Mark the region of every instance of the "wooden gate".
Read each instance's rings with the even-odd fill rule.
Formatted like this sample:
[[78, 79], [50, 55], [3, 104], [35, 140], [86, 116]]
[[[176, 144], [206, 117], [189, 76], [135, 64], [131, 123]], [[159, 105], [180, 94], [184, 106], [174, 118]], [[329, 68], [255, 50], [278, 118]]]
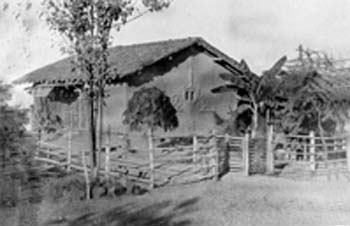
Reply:
[[226, 149], [227, 150], [222, 153], [226, 153], [226, 160], [229, 167], [228, 167], [230, 172], [239, 173], [243, 173], [241, 174], [248, 175], [249, 173], [249, 157], [248, 150], [249, 140], [248, 136], [242, 137], [234, 137], [227, 135], [223, 135], [225, 136], [218, 136], [218, 141], [220, 149], [224, 150]]

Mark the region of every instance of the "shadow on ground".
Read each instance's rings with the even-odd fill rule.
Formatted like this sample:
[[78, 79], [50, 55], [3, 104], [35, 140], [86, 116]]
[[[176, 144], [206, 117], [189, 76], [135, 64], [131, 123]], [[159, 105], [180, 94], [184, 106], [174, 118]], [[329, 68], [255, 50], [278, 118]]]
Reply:
[[197, 210], [197, 203], [200, 198], [192, 198], [179, 202], [165, 201], [139, 208], [134, 204], [129, 204], [115, 207], [112, 209], [102, 213], [97, 213], [91, 212], [74, 219], [64, 219], [48, 222], [44, 226], [117, 226], [190, 226], [192, 223], [188, 215]]

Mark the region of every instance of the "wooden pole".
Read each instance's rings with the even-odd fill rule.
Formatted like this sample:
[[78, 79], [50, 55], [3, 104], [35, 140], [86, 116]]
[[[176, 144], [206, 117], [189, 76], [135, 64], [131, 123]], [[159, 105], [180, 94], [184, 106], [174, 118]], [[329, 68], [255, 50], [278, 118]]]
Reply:
[[91, 184], [89, 176], [88, 167], [86, 163], [85, 155], [85, 151], [83, 150], [81, 151], [82, 157], [82, 161], [84, 172], [86, 187], [86, 199], [90, 199], [91, 198], [90, 193], [90, 188]]
[[302, 161], [307, 161], [308, 160], [307, 149], [308, 144], [307, 146], [308, 143], [307, 142], [307, 138], [303, 139], [305, 140], [304, 144], [303, 153]]
[[328, 150], [329, 150], [326, 146], [324, 149], [325, 154], [324, 152], [325, 160], [325, 165], [327, 173], [327, 178], [329, 182], [331, 179], [331, 174], [330, 176], [331, 171], [330, 166], [328, 159]]
[[216, 172], [216, 180], [219, 180], [220, 178], [220, 172], [221, 174], [220, 169], [220, 150], [218, 146], [218, 142], [216, 137], [215, 136], [217, 136], [217, 132], [215, 131], [214, 137], [215, 137], [215, 145], [216, 143], [215, 147], [214, 152], [215, 150], [215, 156]]
[[151, 191], [153, 189], [155, 184], [154, 166], [154, 151], [153, 136], [153, 132], [152, 128], [149, 128], [148, 131], [149, 150], [149, 154], [150, 170], [150, 182], [149, 187]]
[[68, 134], [68, 148], [67, 153], [68, 151], [67, 156], [67, 171], [69, 172], [71, 171], [72, 155], [72, 131], [70, 127]]
[[38, 149], [36, 153], [36, 156], [39, 156], [40, 151], [42, 148], [42, 129], [39, 129], [38, 136]]
[[106, 175], [105, 173], [106, 179], [109, 179], [110, 169], [110, 156], [111, 140], [111, 127], [109, 124], [107, 131], [107, 140], [105, 152], [105, 169]]
[[69, 172], [71, 171], [72, 149], [72, 137], [73, 121], [73, 113], [72, 106], [70, 106], [70, 122], [68, 134], [68, 142], [67, 159], [67, 171]]
[[125, 133], [122, 138], [122, 143], [123, 141], [122, 148], [122, 154], [123, 158], [126, 158], [127, 154], [128, 156], [130, 146], [129, 135], [129, 133]]
[[315, 171], [316, 170], [315, 155], [316, 154], [315, 149], [315, 135], [314, 131], [310, 131], [309, 135], [310, 139], [310, 149], [309, 147], [310, 153], [310, 167], [312, 171]]
[[230, 147], [229, 143], [230, 139], [229, 133], [228, 135], [226, 132], [225, 137], [225, 151], [224, 149], [225, 153], [224, 158], [225, 158], [224, 163], [225, 161], [224, 168], [225, 173], [230, 170], [230, 155], [229, 151]]
[[210, 154], [211, 157], [210, 158], [209, 164], [210, 174], [213, 170], [213, 179], [218, 180], [219, 178], [218, 160], [217, 155], [217, 140], [216, 131], [213, 131], [211, 140], [210, 141], [211, 145]]
[[274, 171], [274, 160], [273, 143], [273, 125], [269, 125], [268, 127], [267, 136], [267, 141], [266, 146], [267, 144], [266, 151], [266, 169], [267, 173], [273, 173]]
[[244, 174], [245, 176], [249, 176], [250, 161], [249, 156], [249, 134], [247, 133], [244, 138], [243, 143], [243, 151], [244, 167]]
[[196, 134], [194, 134], [193, 137], [193, 163], [195, 164], [197, 163], [197, 159], [198, 145], [198, 138]]

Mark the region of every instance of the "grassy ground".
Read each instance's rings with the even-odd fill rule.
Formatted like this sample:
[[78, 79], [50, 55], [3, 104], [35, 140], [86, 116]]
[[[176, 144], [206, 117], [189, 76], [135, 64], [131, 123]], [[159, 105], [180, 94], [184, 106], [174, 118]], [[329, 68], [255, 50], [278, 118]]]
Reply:
[[[253, 176], [248, 178], [232, 175], [225, 176], [220, 182], [209, 181], [193, 184], [163, 188], [142, 196], [124, 196], [117, 199], [101, 199], [97, 201], [42, 203], [37, 212], [38, 224], [42, 225], [77, 226], [184, 226], [197, 225], [199, 226], [260, 225], [350, 225], [350, 184], [343, 182], [302, 182], [279, 178], [260, 176]], [[0, 225], [8, 226], [10, 214], [6, 211], [0, 210]]]

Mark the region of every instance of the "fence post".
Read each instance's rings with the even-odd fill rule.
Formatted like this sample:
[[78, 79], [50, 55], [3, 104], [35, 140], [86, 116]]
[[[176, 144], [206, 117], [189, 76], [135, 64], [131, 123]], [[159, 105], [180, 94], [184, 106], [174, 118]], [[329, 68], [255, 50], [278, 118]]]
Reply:
[[86, 199], [90, 199], [90, 186], [91, 186], [90, 182], [88, 166], [87, 167], [85, 152], [84, 150], [81, 151], [82, 159], [82, 163], [83, 167], [86, 186], [85, 189], [86, 187]]
[[243, 141], [243, 152], [244, 168], [244, 174], [245, 176], [249, 176], [250, 161], [249, 156], [249, 135], [250, 134], [246, 133]]
[[37, 151], [35, 155], [39, 157], [40, 155], [40, 151], [42, 148], [42, 134], [41, 130], [43, 129], [39, 129], [38, 134], [38, 146]]
[[71, 171], [72, 155], [72, 128], [70, 128], [68, 132], [68, 143], [67, 158], [67, 171], [69, 172]]
[[107, 141], [105, 151], [105, 171], [106, 179], [109, 179], [110, 169], [110, 156], [111, 140], [111, 129], [110, 124], [107, 129]]
[[316, 167], [315, 158], [316, 151], [315, 153], [315, 135], [314, 131], [310, 131], [309, 135], [310, 139], [310, 149], [309, 147], [310, 153], [309, 157], [310, 159], [310, 167], [312, 171], [315, 171]]
[[346, 149], [347, 165], [348, 170], [350, 173], [350, 134], [347, 134], [346, 139], [345, 137], [346, 143]]
[[[212, 132], [211, 145], [211, 149], [209, 165], [210, 169], [213, 168], [214, 174], [213, 179], [218, 180], [219, 178], [219, 170], [218, 155], [217, 138], [217, 132], [215, 131]], [[213, 166], [212, 164], [213, 162]]]
[[151, 128], [149, 128], [148, 130], [148, 134], [149, 152], [150, 170], [150, 182], [149, 187], [151, 191], [154, 187], [155, 180], [154, 169], [154, 151], [153, 136], [153, 132]]
[[197, 159], [198, 145], [198, 138], [196, 134], [194, 134], [193, 137], [193, 163], [197, 163]]
[[331, 180], [331, 176], [330, 165], [328, 159], [328, 146], [327, 148], [326, 146], [324, 155], [325, 159], [325, 165], [327, 172], [327, 180], [329, 181]]
[[266, 169], [267, 173], [273, 173], [274, 171], [274, 159], [273, 142], [273, 125], [269, 125], [268, 128], [267, 134], [266, 153]]
[[[220, 148], [218, 146], [218, 142], [217, 137], [215, 137], [215, 142], [216, 140], [215, 145], [216, 143], [215, 148], [215, 156], [216, 172], [216, 180], [219, 180], [220, 178]], [[215, 132], [214, 136], [218, 136], [217, 135], [217, 132]]]
[[122, 138], [123, 145], [122, 146], [122, 154], [123, 158], [126, 158], [127, 154], [128, 156], [129, 147], [130, 149], [129, 134], [127, 133], [125, 133]]
[[223, 166], [224, 173], [228, 172], [230, 169], [230, 155], [229, 151], [230, 147], [229, 141], [230, 143], [230, 137], [228, 133], [226, 133], [225, 136], [225, 148], [224, 152], [225, 150], [224, 160], [225, 158], [224, 163], [224, 168]]

